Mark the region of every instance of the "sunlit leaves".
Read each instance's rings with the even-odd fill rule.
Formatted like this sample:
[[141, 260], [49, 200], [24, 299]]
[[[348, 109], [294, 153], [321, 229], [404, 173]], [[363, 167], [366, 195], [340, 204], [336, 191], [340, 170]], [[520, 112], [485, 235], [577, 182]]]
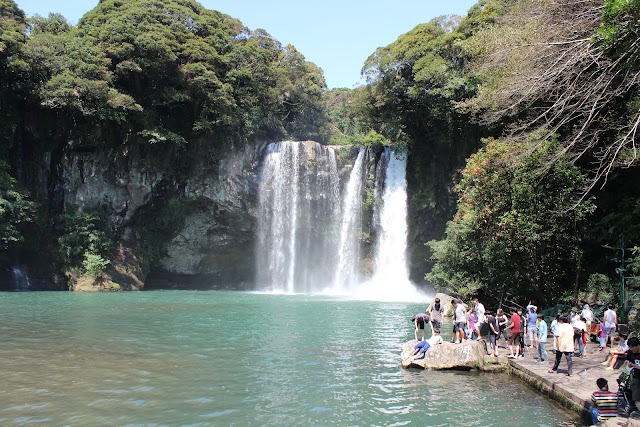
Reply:
[[532, 141], [516, 144], [491, 139], [486, 141], [484, 147], [471, 157], [462, 173], [462, 178], [456, 190], [459, 196], [457, 215], [448, 225], [445, 240], [438, 242], [430, 242], [437, 264], [428, 276], [437, 286], [458, 292], [475, 289], [481, 284], [481, 291], [499, 298], [499, 293], [508, 288], [520, 295], [539, 293], [549, 298], [561, 295], [563, 290], [572, 283], [570, 273], [576, 266], [575, 254], [580, 244], [575, 225], [593, 212], [593, 206], [588, 200], [578, 205], [579, 195], [578, 188], [584, 178], [576, 167], [571, 164], [566, 156], [549, 166], [558, 149], [557, 141]]

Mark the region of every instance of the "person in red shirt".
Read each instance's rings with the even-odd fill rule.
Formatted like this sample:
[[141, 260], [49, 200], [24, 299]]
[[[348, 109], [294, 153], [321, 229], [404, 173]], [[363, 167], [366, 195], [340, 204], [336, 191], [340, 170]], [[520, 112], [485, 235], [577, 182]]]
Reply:
[[516, 358], [520, 351], [520, 342], [521, 322], [521, 318], [518, 314], [516, 309], [512, 307], [511, 314], [510, 323], [507, 327], [509, 334], [508, 345], [509, 343], [510, 354], [507, 358]]

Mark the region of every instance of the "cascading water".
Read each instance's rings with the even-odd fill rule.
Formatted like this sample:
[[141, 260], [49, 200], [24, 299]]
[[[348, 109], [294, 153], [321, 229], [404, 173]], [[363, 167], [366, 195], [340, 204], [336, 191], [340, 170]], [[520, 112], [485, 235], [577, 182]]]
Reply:
[[333, 284], [337, 259], [335, 249], [338, 243], [337, 222], [340, 210], [339, 190], [337, 168], [334, 150], [316, 143], [287, 141], [270, 144], [267, 148], [260, 189], [259, 204], [257, 263], [257, 281], [259, 290], [292, 293], [303, 293], [316, 292]]
[[17, 266], [13, 266], [12, 269], [13, 286], [13, 290], [21, 291], [25, 291], [29, 290], [30, 286], [29, 278], [21, 267]]
[[359, 152], [350, 175], [346, 188], [342, 211], [340, 234], [340, 242], [338, 254], [339, 258], [337, 269], [336, 278], [333, 290], [338, 293], [342, 293], [352, 288], [358, 282], [358, 267], [360, 260], [360, 242], [362, 207], [363, 167], [366, 150], [362, 147]]
[[344, 199], [340, 204], [339, 181], [334, 149], [312, 142], [298, 142], [287, 141], [271, 144], [267, 147], [259, 193], [258, 243], [257, 252], [257, 289], [262, 291], [292, 293], [315, 293], [320, 292], [351, 295], [357, 298], [388, 300], [424, 300], [409, 280], [406, 254], [407, 244], [407, 209], [406, 160], [404, 155], [385, 149], [376, 168], [373, 214], [373, 224], [377, 231], [374, 274], [371, 279], [363, 283], [359, 281], [360, 241], [362, 230], [364, 172], [367, 149], [361, 149], [354, 164], [347, 184], [344, 188]]
[[377, 209], [378, 218], [376, 223], [378, 230], [378, 236], [375, 249], [375, 265], [373, 277], [358, 291], [371, 298], [387, 300], [394, 299], [412, 299], [422, 297], [409, 280], [408, 273], [406, 252], [407, 248], [407, 195], [406, 172], [406, 156], [402, 153], [396, 153], [386, 147], [380, 160], [379, 171], [384, 171], [384, 178], [378, 175], [376, 181], [376, 192], [380, 197]]

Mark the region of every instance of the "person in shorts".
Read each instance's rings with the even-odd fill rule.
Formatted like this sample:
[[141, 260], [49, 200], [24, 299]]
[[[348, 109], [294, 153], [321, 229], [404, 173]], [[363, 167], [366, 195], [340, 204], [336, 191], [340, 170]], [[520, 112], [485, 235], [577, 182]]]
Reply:
[[476, 315], [476, 319], [474, 327], [477, 339], [482, 339], [481, 330], [482, 326], [486, 321], [486, 312], [485, 308], [483, 304], [479, 302], [478, 298], [473, 298], [474, 305], [473, 310]]
[[432, 329], [432, 334], [434, 329], [438, 329], [438, 331], [441, 327], [442, 320], [444, 308], [442, 306], [439, 298], [435, 298], [434, 302], [428, 307], [425, 313], [430, 316]]
[[632, 374], [633, 378], [631, 386], [632, 390], [632, 399], [636, 405], [636, 407], [640, 409], [640, 339], [637, 337], [632, 337], [627, 340], [627, 342], [629, 349], [626, 354], [626, 359], [628, 362], [628, 367], [632, 369]]
[[453, 299], [454, 315], [454, 333], [455, 339], [454, 343], [458, 344], [464, 341], [465, 337], [466, 315], [466, 310], [463, 303], [460, 299]]
[[509, 358], [514, 358], [518, 357], [520, 350], [520, 336], [522, 320], [516, 309], [512, 307], [512, 314], [510, 320], [510, 324], [505, 328], [509, 331], [509, 336], [507, 342], [509, 346], [510, 352]]
[[410, 319], [414, 322], [415, 330], [415, 340], [418, 341], [418, 337], [421, 333], [422, 340], [425, 340], [425, 323], [428, 323], [430, 319], [428, 315], [424, 313], [419, 313], [415, 315]]

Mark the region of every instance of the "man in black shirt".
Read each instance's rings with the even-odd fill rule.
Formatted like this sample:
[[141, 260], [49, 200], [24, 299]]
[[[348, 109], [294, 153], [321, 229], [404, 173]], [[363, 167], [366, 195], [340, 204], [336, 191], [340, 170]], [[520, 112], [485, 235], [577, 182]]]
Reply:
[[630, 347], [626, 354], [626, 360], [628, 361], [629, 367], [633, 369], [632, 376], [633, 374], [632, 389], [632, 398], [635, 403], [637, 408], [640, 410], [640, 339], [637, 337], [628, 338], [627, 344]]

